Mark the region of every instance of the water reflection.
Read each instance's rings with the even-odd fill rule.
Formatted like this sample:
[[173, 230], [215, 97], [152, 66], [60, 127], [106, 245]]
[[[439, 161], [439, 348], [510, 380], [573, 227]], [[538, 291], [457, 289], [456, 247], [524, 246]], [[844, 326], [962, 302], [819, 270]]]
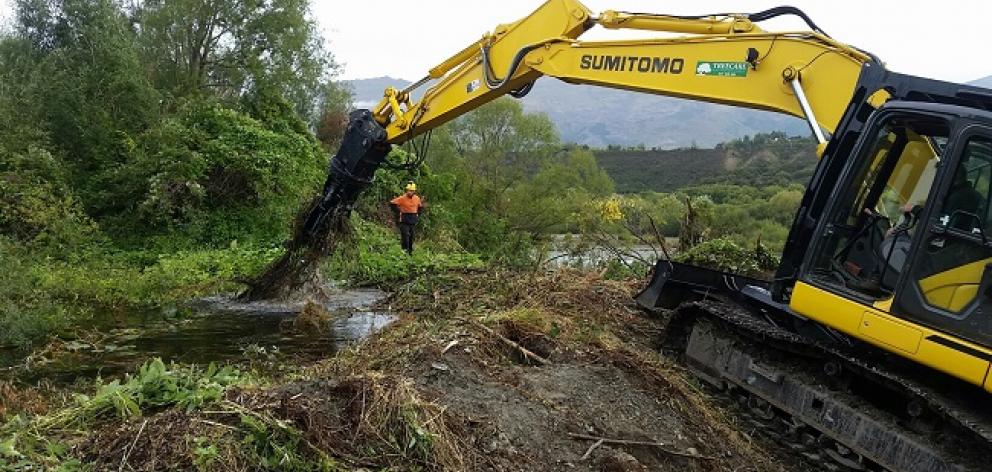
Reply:
[[346, 346], [370, 335], [396, 320], [396, 316], [373, 308], [388, 295], [379, 290], [343, 290], [335, 292], [323, 305], [332, 313], [327, 329], [311, 330], [294, 329], [293, 320], [303, 307], [303, 302], [278, 303], [274, 302], [240, 303], [229, 297], [217, 296], [199, 300], [184, 310], [164, 310], [117, 319], [100, 334], [62, 343], [54, 352], [37, 362], [29, 369], [19, 369], [9, 373], [26, 381], [45, 379], [59, 383], [71, 383], [80, 378], [106, 377], [132, 371], [149, 358], [159, 357], [164, 360], [198, 364], [282, 359], [315, 359], [330, 355]]

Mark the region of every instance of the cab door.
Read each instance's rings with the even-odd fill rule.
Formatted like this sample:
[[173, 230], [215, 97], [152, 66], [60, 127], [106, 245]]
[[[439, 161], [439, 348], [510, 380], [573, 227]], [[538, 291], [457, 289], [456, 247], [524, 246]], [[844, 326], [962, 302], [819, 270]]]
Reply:
[[[972, 123], [959, 128], [950, 142], [942, 166], [953, 166], [944, 168], [938, 187], [927, 203], [920, 226], [921, 235], [900, 280], [892, 310], [894, 315], [984, 346], [992, 346], [992, 126]], [[952, 343], [963, 349], [967, 346], [939, 336], [927, 340], [944, 344]]]

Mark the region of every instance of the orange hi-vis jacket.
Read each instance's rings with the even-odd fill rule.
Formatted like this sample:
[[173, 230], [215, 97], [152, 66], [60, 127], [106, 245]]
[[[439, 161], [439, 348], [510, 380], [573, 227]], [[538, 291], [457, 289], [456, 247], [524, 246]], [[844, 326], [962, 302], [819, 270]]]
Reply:
[[390, 201], [391, 204], [396, 205], [399, 209], [401, 214], [417, 214], [423, 205], [420, 197], [416, 195], [409, 197], [403, 194]]

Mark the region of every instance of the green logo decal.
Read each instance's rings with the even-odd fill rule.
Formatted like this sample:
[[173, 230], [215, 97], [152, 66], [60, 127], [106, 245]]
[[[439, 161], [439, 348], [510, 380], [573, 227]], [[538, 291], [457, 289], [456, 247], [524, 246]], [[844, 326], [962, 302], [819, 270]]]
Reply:
[[746, 62], [722, 62], [698, 61], [696, 68], [696, 75], [732, 77], [746, 77], [750, 65]]

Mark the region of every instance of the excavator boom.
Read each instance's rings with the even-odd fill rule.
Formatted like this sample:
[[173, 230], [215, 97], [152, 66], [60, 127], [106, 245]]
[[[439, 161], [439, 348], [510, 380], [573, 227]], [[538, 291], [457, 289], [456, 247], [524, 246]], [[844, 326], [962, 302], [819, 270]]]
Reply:
[[[582, 4], [574, 0], [549, 0], [526, 18], [501, 26], [434, 68], [422, 80], [404, 90], [388, 89], [374, 111], [375, 118], [386, 128], [388, 142], [397, 144], [408, 140], [503, 95], [522, 96], [540, 76], [552, 77], [571, 83], [616, 88], [779, 112], [807, 119], [816, 133], [834, 131], [850, 99], [863, 66], [875, 61], [867, 54], [815, 31], [771, 33], [762, 30], [744, 14], [692, 18], [607, 11], [595, 18]], [[632, 29], [689, 35], [664, 39], [605, 41], [581, 41], [577, 39], [596, 24], [612, 30]], [[412, 89], [436, 79], [417, 102], [411, 101]]]

